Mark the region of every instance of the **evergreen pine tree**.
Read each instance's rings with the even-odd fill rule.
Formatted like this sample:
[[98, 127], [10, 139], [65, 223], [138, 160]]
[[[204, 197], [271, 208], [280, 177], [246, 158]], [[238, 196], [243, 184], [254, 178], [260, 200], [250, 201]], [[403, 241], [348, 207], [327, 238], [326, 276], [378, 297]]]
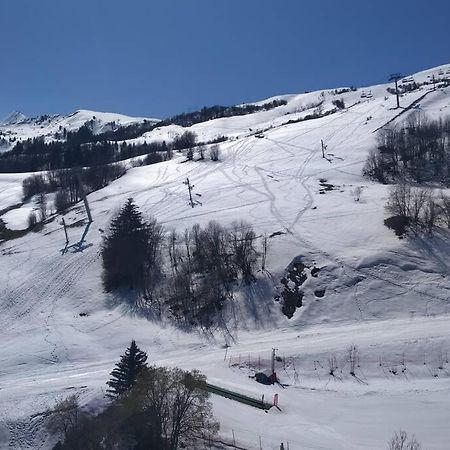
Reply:
[[103, 282], [105, 290], [109, 292], [120, 287], [125, 287], [137, 290], [145, 289], [146, 268], [148, 260], [148, 243], [150, 235], [149, 227], [143, 219], [142, 214], [134, 203], [132, 198], [129, 198], [119, 214], [112, 220], [109, 231], [104, 240], [102, 249], [103, 269]]
[[107, 391], [108, 397], [117, 398], [129, 390], [135, 384], [138, 374], [146, 366], [147, 354], [137, 346], [135, 340], [131, 340], [131, 346], [127, 348], [124, 355], [122, 355], [119, 362], [111, 373], [111, 378], [106, 384], [110, 387]]

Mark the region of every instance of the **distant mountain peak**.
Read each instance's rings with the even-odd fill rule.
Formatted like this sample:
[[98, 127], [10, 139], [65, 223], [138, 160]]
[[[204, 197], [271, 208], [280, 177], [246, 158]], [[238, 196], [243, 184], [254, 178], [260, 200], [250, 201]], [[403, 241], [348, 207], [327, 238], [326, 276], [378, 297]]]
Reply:
[[17, 124], [24, 121], [28, 119], [28, 117], [21, 112], [19, 111], [14, 111], [10, 113], [10, 114], [0, 121], [1, 124], [6, 125], [10, 125]]

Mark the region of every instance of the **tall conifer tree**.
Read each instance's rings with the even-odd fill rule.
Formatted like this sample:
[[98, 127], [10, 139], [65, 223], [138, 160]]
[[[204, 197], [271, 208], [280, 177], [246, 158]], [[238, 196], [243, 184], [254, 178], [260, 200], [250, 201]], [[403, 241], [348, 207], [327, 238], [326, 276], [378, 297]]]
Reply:
[[112, 220], [109, 231], [104, 240], [102, 251], [103, 267], [103, 284], [107, 293], [121, 287], [127, 287], [133, 289], [140, 290], [144, 289], [148, 259], [148, 244], [150, 235], [150, 231], [148, 225], [142, 218], [142, 214], [134, 203], [132, 198], [129, 198], [125, 205], [116, 217]]
[[139, 373], [146, 365], [147, 355], [144, 351], [140, 350], [135, 341], [132, 339], [130, 347], [127, 348], [124, 355], [122, 355], [119, 362], [111, 373], [111, 378], [106, 384], [110, 387], [107, 391], [108, 396], [115, 398], [130, 390], [135, 383]]

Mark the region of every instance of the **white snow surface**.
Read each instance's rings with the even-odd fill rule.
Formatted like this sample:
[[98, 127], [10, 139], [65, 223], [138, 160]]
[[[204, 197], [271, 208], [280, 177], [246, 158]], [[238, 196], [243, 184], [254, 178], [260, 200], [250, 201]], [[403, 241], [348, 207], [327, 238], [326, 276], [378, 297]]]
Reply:
[[[0, 449], [48, 449], [53, 441], [44, 431], [42, 412], [60, 398], [77, 392], [87, 408], [101, 402], [110, 371], [132, 338], [148, 353], [150, 363], [203, 371], [212, 383], [269, 400], [277, 392], [281, 411], [264, 412], [220, 397], [211, 396], [223, 439], [231, 442], [233, 431], [238, 445], [251, 449], [278, 449], [282, 441], [292, 449], [339, 450], [384, 449], [394, 431], [402, 429], [415, 434], [427, 450], [448, 450], [450, 439], [450, 300], [450, 234], [443, 229], [434, 236], [400, 240], [383, 225], [388, 187], [363, 179], [361, 172], [369, 150], [375, 146], [375, 130], [397, 116], [394, 97], [386, 92], [386, 84], [335, 95], [330, 90], [286, 97], [288, 105], [247, 116], [213, 120], [190, 127], [205, 141], [223, 134], [231, 138], [221, 145], [220, 161], [186, 161], [182, 155], [163, 163], [131, 169], [126, 175], [88, 197], [94, 218], [83, 243], [62, 254], [64, 238], [59, 215], [41, 231], [0, 244], [0, 338], [2, 343], [0, 381]], [[215, 330], [208, 334], [179, 329], [167, 322], [149, 318], [102, 292], [100, 249], [103, 230], [128, 197], [133, 197], [144, 213], [156, 217], [165, 227], [182, 231], [185, 227], [214, 220], [225, 224], [244, 219], [253, 225], [258, 235], [273, 235], [269, 240], [267, 272], [259, 272], [255, 284], [240, 287], [233, 307], [228, 307], [228, 331]], [[315, 278], [308, 273], [303, 306], [288, 320], [273, 298], [280, 279], [294, 258], [321, 269]], [[434, 119], [450, 112], [450, 87], [433, 91], [427, 86], [401, 97], [404, 108], [426, 94], [416, 107]], [[26, 174], [1, 174], [0, 179], [0, 210], [20, 202], [21, 183]], [[268, 368], [272, 347], [284, 360], [275, 366], [281, 382], [288, 386], [262, 386], [248, 376]], [[333, 99], [342, 98], [347, 107], [321, 118], [288, 124], [289, 120], [308, 115], [307, 105], [323, 99], [323, 111], [331, 110]], [[186, 129], [170, 126], [152, 131], [139, 140], [170, 139]], [[349, 374], [348, 347], [356, 344], [360, 358], [355, 377]], [[85, 216], [81, 202], [65, 215], [66, 222], [73, 225]], [[194, 195], [202, 203], [190, 209], [184, 180], [188, 177], [195, 186]], [[8, 212], [3, 219], [12, 227], [23, 220], [22, 207]], [[447, 65], [413, 75], [416, 82], [449, 70]], [[78, 242], [85, 230], [83, 225], [69, 228], [70, 244]], [[354, 201], [351, 191], [362, 185], [361, 202]], [[337, 358], [336, 377], [329, 374], [329, 360]], [[321, 194], [323, 180], [335, 187]], [[322, 158], [320, 141], [325, 142], [327, 159]], [[394, 120], [400, 123], [408, 116], [408, 111]], [[316, 297], [314, 291], [325, 290], [324, 297]], [[263, 129], [263, 139], [254, 135]]]

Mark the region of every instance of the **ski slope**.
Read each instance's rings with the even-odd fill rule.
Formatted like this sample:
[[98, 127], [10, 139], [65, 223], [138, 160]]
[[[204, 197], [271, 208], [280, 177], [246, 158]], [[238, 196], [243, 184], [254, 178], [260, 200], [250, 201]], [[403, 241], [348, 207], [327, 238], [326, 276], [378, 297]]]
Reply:
[[[95, 222], [87, 229], [81, 225], [69, 227], [70, 248], [63, 254], [64, 236], [58, 217], [41, 231], [0, 245], [0, 331], [2, 343], [0, 381], [0, 448], [48, 449], [52, 441], [42, 428], [44, 410], [57, 399], [77, 392], [88, 408], [100, 403], [110, 370], [132, 338], [148, 353], [150, 363], [202, 370], [214, 384], [267, 400], [279, 393], [281, 411], [264, 412], [220, 397], [212, 397], [223, 439], [231, 441], [233, 432], [239, 445], [249, 449], [270, 449], [279, 449], [280, 443], [289, 441], [290, 449], [383, 449], [393, 432], [401, 428], [415, 434], [428, 450], [445, 450], [450, 440], [450, 365], [445, 361], [450, 350], [449, 235], [444, 230], [432, 238], [422, 236], [412, 240], [400, 240], [383, 225], [388, 188], [361, 177], [361, 171], [369, 150], [375, 146], [375, 130], [390, 121], [401, 123], [407, 116], [394, 109], [396, 98], [386, 92], [386, 84], [335, 95], [330, 91], [279, 97], [288, 100], [288, 105], [246, 116], [218, 119], [189, 127], [204, 141], [226, 134], [230, 139], [220, 145], [221, 161], [188, 161], [180, 153], [171, 161], [129, 170], [126, 175], [88, 197]], [[226, 312], [228, 328], [205, 333], [177, 329], [120, 303], [117, 297], [102, 293], [100, 251], [103, 230], [128, 197], [133, 197], [144, 213], [155, 217], [167, 228], [181, 230], [196, 223], [249, 221], [259, 235], [270, 234], [267, 268], [252, 286], [242, 286]], [[288, 320], [273, 298], [285, 269], [298, 257], [307, 265], [321, 269], [316, 277], [309, 276], [304, 286], [304, 305]], [[448, 113], [450, 102], [450, 87], [433, 91], [427, 86], [401, 97], [402, 107], [412, 105], [434, 119]], [[285, 359], [276, 368], [284, 387], [259, 385], [248, 376], [266, 367], [272, 347]], [[0, 209], [20, 202], [22, 174], [0, 174]], [[324, 117], [287, 124], [312, 112], [306, 106], [323, 100], [323, 111], [332, 111], [335, 98], [342, 98], [347, 106]], [[186, 129], [173, 126], [152, 130], [138, 140], [169, 140]], [[13, 228], [22, 228], [25, 204], [1, 217]], [[361, 361], [353, 377], [346, 361], [349, 346], [357, 345]], [[85, 215], [80, 203], [64, 216], [68, 224], [77, 224]], [[194, 187], [195, 208], [189, 207], [185, 180], [188, 176]], [[413, 76], [418, 82], [449, 68], [445, 65]], [[335, 377], [329, 374], [328, 362], [334, 355], [338, 364]], [[361, 201], [355, 203], [351, 190], [361, 185]], [[323, 298], [315, 295], [316, 290], [325, 290]], [[327, 148], [322, 158], [321, 139]], [[255, 137], [263, 129], [263, 138]]]

